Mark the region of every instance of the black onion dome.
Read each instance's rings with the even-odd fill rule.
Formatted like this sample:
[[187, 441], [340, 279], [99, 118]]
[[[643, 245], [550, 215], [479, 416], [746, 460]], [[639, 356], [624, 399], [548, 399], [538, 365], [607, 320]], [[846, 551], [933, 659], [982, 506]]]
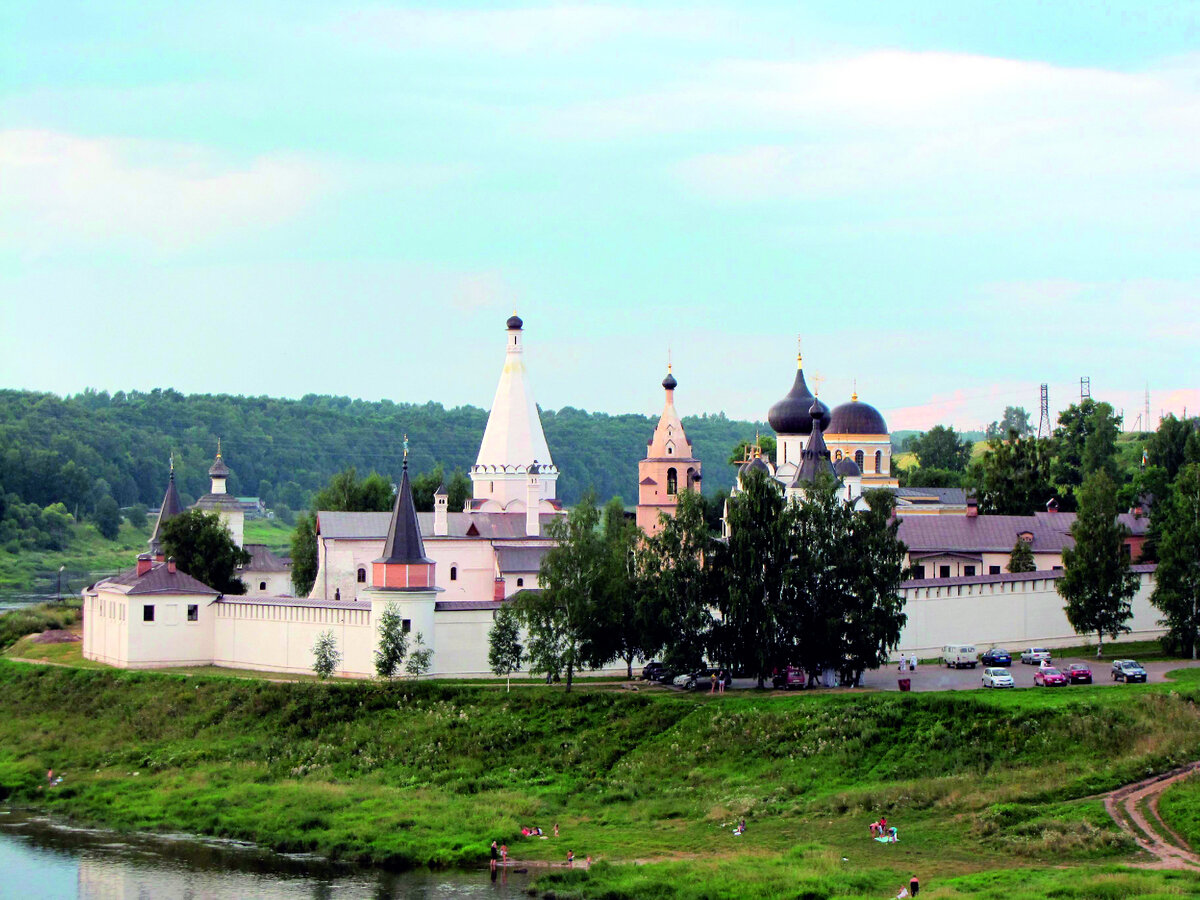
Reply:
[[507, 321], [507, 328], [511, 330], [521, 330], [523, 327], [523, 320], [514, 313]]
[[677, 386], [677, 381], [673, 375], [669, 372], [662, 382], [663, 389], [674, 390]]
[[768, 421], [775, 433], [788, 435], [803, 434], [810, 434], [812, 430], [813, 416], [810, 411], [815, 406], [820, 412], [820, 427], [822, 431], [828, 427], [830, 420], [830, 414], [827, 406], [816, 398], [807, 387], [802, 369], [798, 369], [793, 386], [786, 396], [771, 407], [768, 413]]
[[855, 400], [838, 406], [833, 410], [827, 430], [829, 434], [884, 435], [889, 433], [885, 420], [874, 406]]
[[838, 461], [834, 466], [835, 473], [842, 477], [860, 477], [862, 473], [859, 467], [853, 458], [847, 456]]
[[226, 477], [230, 475], [230, 470], [219, 454], [207, 473], [214, 477]]

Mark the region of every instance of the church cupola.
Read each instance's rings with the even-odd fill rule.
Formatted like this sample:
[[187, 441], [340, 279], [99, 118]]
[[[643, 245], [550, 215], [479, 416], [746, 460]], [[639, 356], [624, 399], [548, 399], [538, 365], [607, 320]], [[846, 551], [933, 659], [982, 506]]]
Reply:
[[372, 561], [372, 589], [416, 589], [427, 590], [433, 586], [435, 564], [425, 554], [422, 537], [413, 500], [408, 471], [406, 438], [404, 444], [404, 459], [402, 477], [394, 505], [387, 535], [381, 557]]
[[226, 483], [231, 471], [222, 458], [220, 437], [218, 439], [216, 457], [208, 472], [211, 479], [211, 485], [210, 494], [218, 495], [227, 493]]
[[448, 494], [443, 482], [436, 490], [434, 496], [434, 536], [448, 536]]

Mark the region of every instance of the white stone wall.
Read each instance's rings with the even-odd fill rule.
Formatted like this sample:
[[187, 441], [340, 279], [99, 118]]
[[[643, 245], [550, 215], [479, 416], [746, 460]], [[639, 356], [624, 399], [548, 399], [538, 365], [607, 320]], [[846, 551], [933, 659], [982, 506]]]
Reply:
[[[1056, 590], [1057, 578], [1046, 577], [1019, 581], [964, 585], [951, 585], [902, 589], [908, 621], [902, 632], [899, 652], [915, 652], [920, 656], [934, 656], [947, 644], [972, 643], [981, 651], [993, 646], [1001, 646], [1014, 651], [1036, 645], [1050, 648], [1077, 645], [1096, 637], [1077, 635], [1068, 623], [1064, 610], [1065, 602]], [[1165, 631], [1157, 622], [1161, 614], [1148, 602], [1154, 585], [1152, 574], [1142, 573], [1139, 589], [1132, 602], [1133, 617], [1128, 624], [1133, 630], [1121, 640], [1144, 640], [1160, 637]]]
[[[423, 539], [426, 555], [436, 563], [435, 577], [437, 585], [445, 591], [439, 598], [445, 600], [492, 600], [496, 570], [495, 554], [490, 539], [441, 538], [429, 536]], [[382, 554], [384, 540], [380, 538], [367, 540], [324, 539], [318, 540], [318, 572], [310, 598], [332, 600], [339, 588], [342, 601], [354, 600], [368, 590], [371, 576], [371, 562]], [[367, 583], [357, 583], [357, 568], [365, 569]]]
[[228, 598], [216, 606], [213, 664], [226, 667], [311, 674], [314, 660], [313, 647], [319, 635], [326, 630], [333, 630], [342, 659], [337, 675], [368, 676], [374, 673], [373, 652], [377, 645], [370, 609], [350, 610], [257, 603], [251, 598]]
[[252, 570], [242, 570], [237, 573], [246, 586], [246, 596], [269, 596], [274, 597], [291, 595], [292, 589], [290, 572], [256, 572]]
[[[135, 595], [130, 597], [117, 590], [98, 590], [94, 595], [84, 594], [84, 638], [83, 655], [87, 658], [122, 667], [133, 668], [208, 665], [213, 659], [213, 597], [192, 595]], [[143, 621], [143, 608], [146, 604], [154, 607], [154, 622]], [[197, 621], [187, 621], [188, 606], [197, 606]]]

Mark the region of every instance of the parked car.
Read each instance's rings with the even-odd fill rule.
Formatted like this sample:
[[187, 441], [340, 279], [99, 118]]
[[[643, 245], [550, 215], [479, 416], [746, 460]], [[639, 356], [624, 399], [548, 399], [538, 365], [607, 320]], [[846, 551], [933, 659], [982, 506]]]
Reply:
[[1064, 686], [1068, 684], [1067, 676], [1053, 666], [1045, 666], [1038, 669], [1034, 675], [1034, 682], [1035, 686]]
[[772, 679], [772, 684], [775, 689], [783, 689], [804, 688], [806, 683], [806, 678], [802, 669], [794, 666], [787, 666], [783, 671], [774, 675]]
[[696, 674], [687, 672], [676, 675], [671, 682], [674, 686], [683, 688], [687, 690], [695, 690], [697, 686]]
[[1015, 683], [1011, 675], [1006, 668], [998, 667], [990, 667], [984, 669], [982, 677], [982, 685], [986, 688], [1015, 688]]
[[677, 675], [681, 674], [679, 670], [668, 667], [664, 665], [653, 679], [660, 683], [667, 684], [671, 684]]
[[651, 661], [644, 666], [641, 675], [642, 680], [651, 681], [658, 680], [665, 668], [663, 663], [656, 661]]
[[1067, 667], [1065, 674], [1071, 684], [1093, 684], [1093, 678], [1091, 670], [1086, 664], [1078, 663], [1074, 663]]
[[973, 669], [978, 665], [978, 660], [975, 646], [968, 644], [960, 645], [947, 645], [943, 647], [942, 656], [942, 663], [947, 667], [957, 668], [968, 667]]
[[1112, 678], [1126, 683], [1137, 682], [1145, 683], [1148, 678], [1146, 670], [1133, 660], [1115, 660], [1112, 666]]
[[1007, 667], [1011, 665], [1012, 659], [1011, 653], [1007, 650], [1002, 648], [991, 648], [982, 654], [980, 661], [983, 665], [993, 667]]
[[711, 685], [714, 673], [721, 673], [721, 677], [727, 689], [733, 681], [729, 671], [708, 667], [704, 667], [691, 672], [683, 672], [675, 676], [671, 682], [674, 686], [683, 688], [687, 690], [693, 690]]
[[1032, 665], [1036, 664], [1049, 663], [1053, 657], [1048, 649], [1032, 647], [1021, 652], [1020, 659], [1023, 664]]

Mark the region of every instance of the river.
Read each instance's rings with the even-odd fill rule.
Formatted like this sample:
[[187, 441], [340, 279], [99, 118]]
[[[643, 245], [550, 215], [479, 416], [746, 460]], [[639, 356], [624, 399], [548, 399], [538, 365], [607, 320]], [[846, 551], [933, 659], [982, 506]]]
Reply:
[[486, 869], [469, 872], [421, 872], [393, 873], [332, 865], [320, 858], [276, 854], [236, 842], [204, 840], [190, 835], [123, 835], [107, 831], [75, 828], [27, 812], [0, 807], [0, 899], [5, 900], [128, 900], [184, 898], [191, 900], [240, 900], [251, 897], [266, 900], [329, 900], [350, 898], [434, 900], [438, 898], [510, 900], [527, 896], [528, 875], [499, 873], [494, 882]]

